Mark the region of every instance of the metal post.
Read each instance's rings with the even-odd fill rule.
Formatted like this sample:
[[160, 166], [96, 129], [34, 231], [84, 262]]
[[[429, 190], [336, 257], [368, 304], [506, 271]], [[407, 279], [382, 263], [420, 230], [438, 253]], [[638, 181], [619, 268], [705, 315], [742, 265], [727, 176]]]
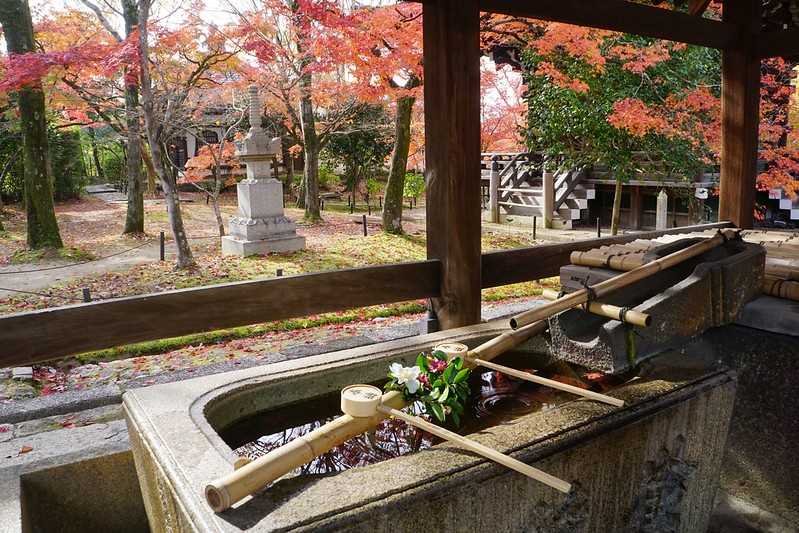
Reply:
[[383, 205], [382, 206], [383, 201], [383, 197], [381, 196], [379, 196], [379, 209], [381, 209], [382, 211]]
[[596, 222], [596, 226], [597, 238], [601, 238], [601, 234], [600, 217], [597, 217]]
[[322, 211], [326, 210], [325, 209], [325, 200], [323, 199], [321, 199], [320, 206]]
[[367, 204], [368, 215], [371, 216], [371, 205], [368, 201]]
[[160, 246], [160, 261], [164, 261], [165, 259], [165, 232], [161, 231], [159, 236]]
[[368, 234], [367, 219], [367, 215], [364, 214], [363, 216], [362, 214], [363, 231], [363, 235], [365, 238]]
[[534, 240], [536, 239], [537, 227], [537, 216], [533, 216], [533, 231], [532, 235]]
[[354, 200], [353, 200], [349, 207], [350, 208], [349, 210], [350, 214], [353, 214], [354, 210]]
[[92, 301], [91, 296], [90, 289], [88, 288], [84, 288], [82, 289], [83, 301], [87, 303]]

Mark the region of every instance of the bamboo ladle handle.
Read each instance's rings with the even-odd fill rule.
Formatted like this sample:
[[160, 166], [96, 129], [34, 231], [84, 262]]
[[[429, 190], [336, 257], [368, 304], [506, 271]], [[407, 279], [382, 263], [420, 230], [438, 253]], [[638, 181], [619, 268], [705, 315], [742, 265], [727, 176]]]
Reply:
[[[459, 343], [445, 343], [435, 346], [433, 350], [443, 352], [447, 358], [462, 357], [465, 363], [471, 367], [480, 366], [524, 380], [584, 397], [618, 407], [624, 406], [625, 402], [619, 399], [546, 378], [541, 377], [531, 373], [518, 370], [502, 365], [491, 362], [475, 356], [466, 345]], [[480, 346], [473, 351], [479, 353]]]
[[475, 358], [471, 360], [476, 364], [520, 379], [525, 380], [552, 388], [567, 392], [587, 398], [618, 407], [622, 407], [625, 403], [623, 400], [584, 389], [554, 380], [544, 378], [528, 372], [521, 371], [501, 365]]
[[515, 459], [498, 451], [426, 421], [419, 417], [413, 416], [396, 409], [380, 404], [377, 409], [380, 413], [400, 419], [407, 423], [478, 454], [484, 457], [525, 475], [557, 490], [567, 494], [571, 489], [571, 484]]

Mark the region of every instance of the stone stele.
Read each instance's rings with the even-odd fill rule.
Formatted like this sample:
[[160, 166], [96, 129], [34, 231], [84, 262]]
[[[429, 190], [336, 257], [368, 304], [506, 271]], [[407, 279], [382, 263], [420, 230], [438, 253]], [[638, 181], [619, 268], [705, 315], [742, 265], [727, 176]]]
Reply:
[[229, 235], [222, 238], [222, 255], [247, 256], [272, 252], [287, 252], [305, 249], [305, 238], [296, 234], [296, 225], [284, 215], [282, 184], [272, 176], [272, 159], [280, 150], [280, 138], [269, 138], [266, 132], [261, 126], [261, 103], [257, 87], [251, 85], [250, 90], [250, 129], [237, 155], [247, 166], [247, 177], [237, 185], [239, 211], [237, 216], [231, 217], [229, 225]]

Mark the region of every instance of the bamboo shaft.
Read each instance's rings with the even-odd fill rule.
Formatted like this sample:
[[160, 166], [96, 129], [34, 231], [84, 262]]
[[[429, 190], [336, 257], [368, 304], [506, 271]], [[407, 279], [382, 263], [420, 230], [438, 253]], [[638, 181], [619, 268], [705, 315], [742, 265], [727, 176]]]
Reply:
[[[736, 234], [731, 230], [721, 231], [711, 238], [683, 249], [597, 284], [590, 287], [594, 297], [601, 298], [619, 289], [627, 286], [687, 260], [702, 254], [722, 244]], [[581, 289], [560, 298], [548, 304], [542, 305], [511, 318], [510, 325], [514, 329], [545, 319], [553, 315], [573, 307], [586, 303], [589, 298], [589, 289]]]
[[383, 414], [398, 418], [410, 424], [439, 437], [457, 444], [462, 447], [556, 489], [567, 494], [571, 489], [571, 484], [524, 463], [489, 447], [428, 422], [423, 419], [405, 413], [396, 409], [380, 405], [377, 410]]
[[591, 252], [572, 252], [570, 255], [570, 262], [575, 265], [602, 268], [609, 268], [615, 270], [629, 271], [640, 266], [644, 263], [643, 257], [645, 252], [628, 251], [628, 252], [617, 254], [591, 254]]
[[[306, 435], [297, 438], [257, 459], [210, 483], [205, 489], [206, 499], [215, 512], [222, 512], [251, 494], [263, 488], [282, 476], [352, 438], [373, 428], [386, 417], [380, 413], [372, 417], [358, 418], [347, 415], [341, 416]], [[406, 405], [401, 393], [396, 390], [383, 395], [382, 402], [389, 407], [400, 409]]]
[[[648, 314], [600, 302], [593, 301], [588, 304], [588, 312], [600, 316], [642, 327], [648, 327], [651, 323], [651, 316]], [[551, 289], [545, 289], [542, 293], [543, 297], [548, 300], [557, 300], [559, 296], [558, 292]]]
[[545, 321], [540, 321], [517, 329], [507, 331], [469, 351], [469, 356], [479, 358], [485, 360], [490, 360], [515, 347], [546, 330], [548, 323]]
[[799, 301], [799, 282], [767, 277], [763, 279], [762, 288], [762, 292], [772, 296]]
[[624, 406], [625, 402], [622, 400], [567, 384], [554, 380], [544, 378], [528, 372], [525, 372], [479, 359], [473, 359], [475, 364], [515, 377], [545, 386], [567, 392], [604, 403], [619, 407]]

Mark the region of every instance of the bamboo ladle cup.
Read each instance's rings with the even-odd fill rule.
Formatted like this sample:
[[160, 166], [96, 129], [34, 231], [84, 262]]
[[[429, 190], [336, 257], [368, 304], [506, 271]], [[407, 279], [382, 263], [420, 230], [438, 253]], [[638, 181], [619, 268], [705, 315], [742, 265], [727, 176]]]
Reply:
[[551, 302], [522, 313], [510, 319], [511, 328], [516, 329], [549, 317], [563, 311], [586, 303], [595, 298], [601, 298], [631, 284], [704, 253], [739, 235], [736, 230], [720, 230], [716, 235], [702, 242], [694, 244], [683, 249], [599, 283], [587, 288], [573, 292]]
[[534, 374], [518, 370], [484, 360], [474, 355], [479, 352], [479, 347], [470, 352], [466, 345], [459, 343], [446, 343], [435, 346], [434, 351], [442, 351], [450, 359], [457, 357], [462, 357], [468, 366], [480, 366], [524, 380], [573, 394], [618, 407], [624, 406], [625, 402], [622, 400], [554, 380], [543, 378]]
[[341, 399], [341, 407], [343, 412], [355, 418], [365, 417], [370, 418], [379, 413], [388, 416], [398, 418], [411, 425], [444, 439], [527, 476], [564, 493], [568, 493], [571, 489], [571, 484], [479, 443], [438, 426], [420, 418], [383, 404], [381, 391], [376, 387], [369, 385], [353, 385], [343, 389]]

